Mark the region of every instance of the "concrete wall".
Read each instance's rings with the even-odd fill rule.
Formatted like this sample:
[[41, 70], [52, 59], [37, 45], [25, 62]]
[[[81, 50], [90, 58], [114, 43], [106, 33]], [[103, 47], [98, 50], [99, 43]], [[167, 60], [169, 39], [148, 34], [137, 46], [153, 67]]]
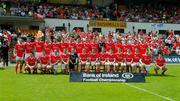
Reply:
[[[154, 31], [153, 32], [160, 30], [180, 30], [180, 24], [169, 24], [153, 23], [141, 23], [131, 22], [127, 22], [127, 28], [124, 28], [125, 33], [132, 32], [133, 32], [133, 25], [135, 28], [136, 33], [138, 30], [139, 29], [146, 29], [146, 32]], [[45, 19], [45, 25], [48, 26], [54, 27], [59, 26], [63, 26], [63, 22], [68, 29], [68, 23], [70, 23], [71, 27], [70, 25], [70, 30], [71, 30], [75, 27], [83, 27], [85, 32], [86, 30], [87, 32], [87, 24], [89, 24], [89, 21], [87, 20], [73, 20], [57, 19]], [[110, 31], [116, 31], [116, 28], [103, 28], [101, 29], [103, 34], [105, 34], [109, 32]], [[88, 28], [91, 30], [92, 30], [92, 27]]]

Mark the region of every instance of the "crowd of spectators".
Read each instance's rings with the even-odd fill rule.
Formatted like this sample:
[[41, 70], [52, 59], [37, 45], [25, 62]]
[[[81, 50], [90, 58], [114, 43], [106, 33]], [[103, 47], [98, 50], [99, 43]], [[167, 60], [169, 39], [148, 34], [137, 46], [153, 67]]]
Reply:
[[0, 10], [0, 16], [1, 16], [9, 12], [9, 15], [13, 16], [32, 17], [34, 13], [35, 13], [39, 14], [46, 18], [51, 18], [70, 19], [80, 19], [87, 20], [85, 19], [102, 20], [116, 20], [120, 21], [139, 22], [150, 22], [169, 23], [180, 23], [180, 8], [177, 6], [168, 6], [160, 5], [157, 7], [151, 4], [145, 5], [134, 5], [126, 8], [122, 8], [120, 5], [114, 4], [109, 5], [111, 6], [104, 7], [100, 7], [93, 5], [89, 6], [77, 5], [71, 5], [51, 4], [45, 3], [43, 4], [39, 3], [33, 4], [35, 3], [11, 3], [9, 7], [8, 6], [7, 8], [5, 3], [1, 3]]

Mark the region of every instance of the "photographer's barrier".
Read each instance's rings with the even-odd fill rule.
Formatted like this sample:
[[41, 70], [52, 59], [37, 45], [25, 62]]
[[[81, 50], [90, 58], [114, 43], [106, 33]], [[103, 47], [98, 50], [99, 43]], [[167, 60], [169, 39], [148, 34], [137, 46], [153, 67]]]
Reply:
[[71, 72], [70, 75], [70, 82], [145, 82], [145, 75], [142, 73], [132, 73], [126, 72], [122, 73], [112, 72], [108, 73], [102, 72], [98, 73], [94, 72], [87, 73], [83, 72]]

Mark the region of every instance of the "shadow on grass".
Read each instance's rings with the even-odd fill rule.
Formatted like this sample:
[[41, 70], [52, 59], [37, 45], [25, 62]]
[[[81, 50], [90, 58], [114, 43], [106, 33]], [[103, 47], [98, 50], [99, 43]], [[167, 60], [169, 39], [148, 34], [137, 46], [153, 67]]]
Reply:
[[56, 75], [54, 76], [59, 75], [70, 75], [67, 73], [68, 74], [62, 73], [55, 73], [57, 74], [49, 73], [30, 73], [32, 74], [27, 73], [23, 73], [23, 75], [33, 75], [31, 76], [36, 75]]
[[147, 76], [145, 77], [152, 77], [150, 76], [159, 77], [176, 77], [176, 76], [168, 74], [163, 75], [161, 74], [150, 74]]

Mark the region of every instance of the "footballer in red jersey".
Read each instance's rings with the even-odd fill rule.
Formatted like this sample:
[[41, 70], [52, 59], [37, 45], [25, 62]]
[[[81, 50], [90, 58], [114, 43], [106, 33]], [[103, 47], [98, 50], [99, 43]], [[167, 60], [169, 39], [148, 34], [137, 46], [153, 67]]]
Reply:
[[26, 61], [25, 72], [28, 71], [30, 75], [31, 71], [34, 71], [32, 72], [36, 71], [37, 67], [36, 69], [37, 62], [37, 58], [31, 53], [30, 52], [30, 56], [26, 58]]
[[116, 53], [116, 61], [115, 65], [117, 69], [117, 71], [119, 71], [123, 72], [125, 67], [126, 67], [125, 58], [125, 56], [120, 47], [118, 50], [118, 53]]
[[68, 45], [68, 51], [71, 52], [73, 48], [74, 50], [76, 47], [76, 43], [72, 42], [69, 42]]
[[108, 53], [108, 58], [107, 56], [108, 60], [109, 66], [107, 69], [108, 72], [112, 72], [110, 71], [115, 72], [116, 69], [115, 68], [116, 54], [115, 55], [112, 47], [110, 50], [110, 53]]
[[78, 53], [82, 53], [82, 49], [84, 48], [84, 43], [80, 43], [76, 44], [76, 52]]
[[67, 73], [68, 71], [69, 55], [70, 55], [67, 50], [66, 48], [63, 53], [60, 54], [61, 59], [61, 63], [62, 71], [63, 73]]
[[44, 42], [44, 50], [46, 55], [51, 55], [52, 44], [47, 41], [49, 40], [46, 40], [45, 44]]
[[133, 59], [133, 63], [131, 64], [133, 72], [135, 72], [136, 74], [137, 70], [138, 68], [140, 73], [141, 68], [140, 70], [140, 64], [141, 54], [139, 52], [138, 48], [135, 48], [135, 51]]
[[18, 68], [19, 63], [20, 65], [20, 73], [22, 73], [23, 59], [24, 54], [25, 50], [23, 49], [25, 49], [25, 45], [22, 43], [22, 39], [19, 39], [18, 44], [15, 45], [14, 52], [14, 56], [16, 56], [16, 66], [15, 70], [17, 74]]
[[33, 51], [34, 49], [34, 44], [33, 42], [32, 44], [30, 39], [27, 39], [27, 42], [25, 44], [25, 61], [27, 58], [27, 56], [28, 58]]
[[41, 40], [36, 40], [36, 42], [34, 42], [35, 48], [34, 46], [35, 50], [35, 57], [38, 58], [42, 55], [42, 53], [44, 46], [44, 42], [40, 41]]
[[59, 52], [59, 43], [55, 41], [52, 43], [52, 52]]
[[104, 71], [105, 69], [105, 64], [107, 55], [105, 50], [106, 49], [102, 48], [102, 52], [100, 54], [99, 52], [99, 57], [100, 65], [103, 66], [104, 66]]
[[57, 73], [58, 65], [58, 64], [60, 60], [60, 56], [59, 56], [57, 51], [55, 51], [51, 56], [51, 60], [50, 58], [51, 62], [50, 60], [50, 66], [47, 67], [48, 72], [51, 73], [49, 72], [56, 74]]
[[[96, 63], [98, 59], [98, 53], [94, 50], [96, 49], [92, 49], [92, 51], [89, 55], [90, 60], [91, 64], [91, 70], [97, 69], [96, 68]], [[88, 68], [87, 68], [88, 70], [90, 69]], [[95, 67], [95, 68], [94, 69], [94, 67]]]
[[139, 50], [141, 54], [146, 54], [146, 52], [148, 48], [148, 44], [146, 43], [142, 43], [140, 44], [139, 45], [139, 49], [141, 50]]
[[65, 53], [64, 52], [68, 47], [68, 43], [66, 42], [61, 42], [60, 47], [60, 48], [61, 53]]
[[92, 47], [91, 49], [91, 44], [89, 43], [84, 43], [84, 48], [86, 48], [86, 53], [91, 53]]
[[152, 61], [152, 55], [150, 53], [146, 52], [146, 54], [142, 55], [142, 57], [140, 61], [141, 63], [141, 70], [142, 74], [143, 72], [147, 74], [148, 75], [150, 70], [150, 66]]
[[132, 68], [131, 65], [133, 61], [134, 55], [134, 54], [130, 52], [130, 49], [128, 49], [128, 51], [125, 55], [126, 59], [125, 57], [126, 61], [126, 72], [132, 72]]
[[85, 70], [86, 64], [88, 62], [88, 58], [89, 56], [88, 55], [90, 54], [86, 53], [86, 49], [84, 48], [83, 47], [83, 52], [79, 54], [80, 60], [81, 70], [80, 68], [81, 71]]
[[158, 70], [161, 69], [162, 70], [162, 74], [163, 76], [166, 71], [167, 71], [165, 58], [160, 54], [159, 53], [158, 57], [157, 57], [154, 59], [155, 65], [156, 66], [155, 69], [154, 69], [156, 74], [158, 74]]
[[46, 69], [50, 62], [50, 55], [47, 55], [45, 51], [44, 50], [43, 55], [42, 54], [39, 58], [40, 65], [38, 67], [39, 70], [43, 72], [46, 72]]

